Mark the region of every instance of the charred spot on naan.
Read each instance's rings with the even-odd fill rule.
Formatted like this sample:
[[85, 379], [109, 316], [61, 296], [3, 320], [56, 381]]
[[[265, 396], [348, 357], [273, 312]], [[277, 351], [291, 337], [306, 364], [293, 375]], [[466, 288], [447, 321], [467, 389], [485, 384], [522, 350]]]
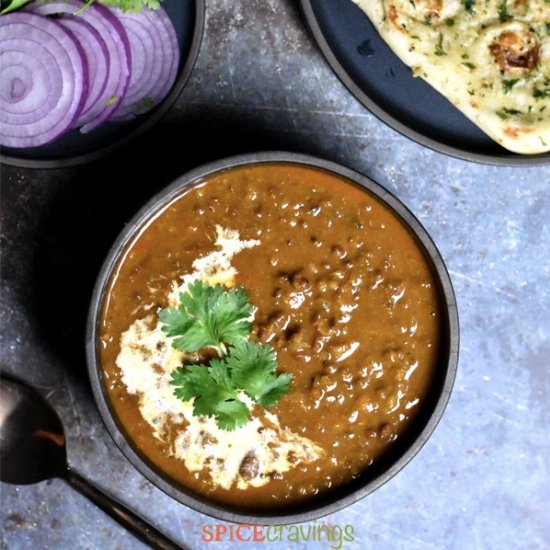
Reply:
[[519, 138], [521, 134], [531, 133], [535, 131], [534, 128], [526, 127], [516, 128], [508, 126], [503, 129], [503, 133], [507, 135], [509, 137], [515, 139]]
[[439, 21], [441, 12], [443, 5], [443, 0], [417, 0], [414, 4], [421, 10], [421, 14], [428, 20], [433, 23], [434, 22]]
[[540, 56], [540, 48], [537, 37], [530, 31], [521, 32], [513, 30], [504, 30], [489, 47], [491, 53], [500, 70], [507, 76], [524, 76], [531, 72], [537, 66]]

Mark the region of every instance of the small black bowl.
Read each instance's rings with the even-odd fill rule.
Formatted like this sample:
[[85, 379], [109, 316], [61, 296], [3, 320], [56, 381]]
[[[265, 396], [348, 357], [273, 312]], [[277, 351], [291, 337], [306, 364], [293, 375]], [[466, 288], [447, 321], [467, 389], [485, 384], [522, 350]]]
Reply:
[[18, 148], [1, 147], [1, 161], [8, 165], [38, 169], [61, 168], [83, 164], [96, 160], [112, 153], [133, 141], [156, 124], [177, 100], [189, 78], [199, 52], [204, 27], [205, 7], [204, 0], [164, 0], [163, 6], [174, 25], [180, 49], [180, 64], [175, 82], [169, 94], [153, 109], [128, 121], [108, 121], [86, 134], [82, 134], [79, 129], [73, 129], [51, 143], [38, 147], [16, 149]]
[[[420, 450], [429, 438], [442, 416], [448, 402], [457, 370], [459, 342], [459, 329], [456, 300], [450, 278], [440, 254], [432, 240], [415, 216], [392, 194], [365, 176], [335, 163], [304, 155], [284, 152], [264, 152], [228, 158], [202, 166], [185, 174], [150, 200], [125, 227], [113, 245], [100, 272], [92, 297], [86, 335], [86, 351], [89, 374], [94, 395], [105, 425], [115, 442], [132, 464], [153, 484], [178, 501], [200, 512], [219, 519], [240, 523], [287, 524], [312, 520], [337, 511], [365, 497], [398, 473]], [[105, 390], [98, 350], [99, 323], [103, 301], [110, 277], [127, 246], [148, 221], [161, 211], [188, 187], [218, 172], [246, 165], [256, 165], [266, 163], [297, 164], [329, 172], [357, 184], [384, 204], [408, 227], [431, 264], [438, 287], [442, 314], [442, 343], [438, 366], [431, 392], [414, 422], [388, 452], [351, 483], [295, 507], [282, 507], [278, 510], [257, 511], [252, 506], [239, 508], [216, 503], [181, 486], [164, 474], [143, 455], [126, 436], [111, 407]]]

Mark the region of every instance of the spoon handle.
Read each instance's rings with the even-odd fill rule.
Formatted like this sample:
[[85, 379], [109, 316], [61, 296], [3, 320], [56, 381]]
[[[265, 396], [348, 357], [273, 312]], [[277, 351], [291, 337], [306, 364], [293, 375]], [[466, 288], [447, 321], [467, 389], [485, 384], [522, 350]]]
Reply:
[[139, 539], [154, 549], [163, 550], [182, 550], [183, 547], [177, 544], [155, 528], [148, 522], [125, 506], [84, 478], [72, 469], [68, 469], [66, 476], [64, 478], [72, 487], [88, 498], [130, 532]]

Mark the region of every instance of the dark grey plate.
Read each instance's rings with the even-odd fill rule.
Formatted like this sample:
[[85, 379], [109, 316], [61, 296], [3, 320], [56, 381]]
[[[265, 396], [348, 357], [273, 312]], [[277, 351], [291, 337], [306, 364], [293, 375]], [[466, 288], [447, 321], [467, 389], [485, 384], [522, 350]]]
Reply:
[[[391, 193], [367, 177], [335, 163], [304, 155], [284, 152], [264, 152], [225, 159], [199, 167], [185, 174], [150, 200], [125, 226], [109, 253], [98, 276], [89, 311], [86, 335], [86, 350], [88, 370], [94, 396], [104, 423], [115, 442], [128, 459], [149, 481], [178, 501], [202, 513], [227, 521], [264, 524], [287, 524], [312, 520], [337, 511], [367, 496], [393, 477], [417, 454], [429, 438], [442, 416], [448, 402], [457, 370], [459, 343], [459, 331], [457, 306], [452, 284], [442, 258], [434, 243], [415, 216]], [[407, 431], [385, 455], [352, 482], [334, 491], [295, 506], [269, 511], [255, 509], [253, 503], [243, 502], [242, 507], [223, 506], [191, 491], [168, 477], [146, 458], [125, 434], [110, 406], [99, 358], [98, 339], [101, 309], [111, 275], [127, 246], [141, 229], [189, 186], [205, 180], [211, 175], [221, 171], [245, 165], [255, 165], [264, 163], [298, 164], [329, 172], [354, 183], [386, 205], [409, 229], [430, 262], [438, 285], [442, 316], [442, 337], [438, 366], [429, 396]]]
[[164, 0], [163, 6], [174, 24], [181, 52], [180, 65], [177, 78], [171, 91], [163, 101], [152, 110], [130, 121], [108, 122], [84, 135], [77, 129], [72, 130], [54, 142], [40, 147], [21, 149], [2, 147], [1, 159], [4, 163], [27, 168], [58, 168], [76, 165], [92, 161], [111, 153], [123, 146], [128, 144], [154, 125], [174, 103], [186, 84], [196, 60], [201, 42], [204, 24], [204, 0]]
[[375, 115], [395, 130], [423, 145], [445, 154], [466, 160], [497, 165], [537, 165], [550, 164], [550, 153], [532, 156], [514, 154], [501, 147], [484, 133], [446, 99], [422, 79], [413, 77], [411, 71], [391, 50], [382, 39], [365, 14], [350, 0], [299, 0], [306, 24], [332, 69], [353, 94]]

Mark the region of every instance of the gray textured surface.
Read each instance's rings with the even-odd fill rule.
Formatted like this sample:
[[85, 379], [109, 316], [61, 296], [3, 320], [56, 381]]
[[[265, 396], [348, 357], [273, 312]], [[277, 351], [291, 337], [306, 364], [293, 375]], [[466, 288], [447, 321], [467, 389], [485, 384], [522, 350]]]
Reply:
[[[214, 521], [177, 504], [136, 473], [110, 440], [94, 406], [86, 378], [83, 351], [84, 318], [91, 287], [105, 252], [126, 219], [156, 190], [187, 169], [206, 161], [236, 153], [270, 149], [284, 149], [315, 154], [362, 171], [390, 189], [420, 218], [445, 257], [457, 293], [462, 331], [461, 357], [456, 387], [444, 418], [426, 447], [397, 477], [362, 502], [316, 523], [354, 525], [356, 542], [345, 547], [387, 549], [485, 549], [548, 548], [550, 539], [549, 429], [550, 285], [550, 169], [500, 168], [470, 164], [429, 151], [399, 135], [371, 116], [343, 87], [320, 56], [303, 27], [295, 4], [289, 0], [208, 0], [205, 39], [191, 81], [175, 107], [154, 131], [121, 155], [87, 167], [44, 172], [2, 167], [2, 246], [3, 260], [1, 368], [34, 383], [59, 410], [69, 434], [69, 461], [78, 470], [132, 505], [173, 537], [192, 548], [205, 548], [199, 537], [203, 525]], [[2, 548], [139, 548], [134, 539], [60, 480], [21, 488], [2, 484]], [[272, 545], [279, 548], [330, 548], [330, 544], [287, 544]], [[238, 548], [238, 544], [216, 543], [214, 549]]]

